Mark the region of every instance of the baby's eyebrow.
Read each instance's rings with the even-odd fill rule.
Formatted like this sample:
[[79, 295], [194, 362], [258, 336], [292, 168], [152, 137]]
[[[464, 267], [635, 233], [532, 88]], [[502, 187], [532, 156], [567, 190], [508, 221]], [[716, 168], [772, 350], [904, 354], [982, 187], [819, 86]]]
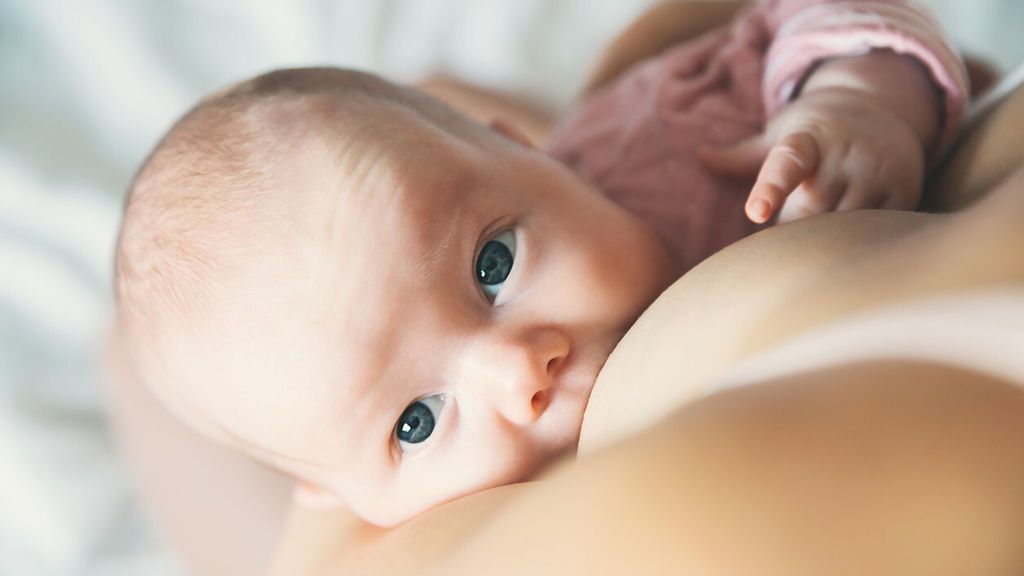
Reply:
[[432, 220], [428, 225], [428, 236], [431, 241], [426, 244], [423, 259], [416, 262], [416, 273], [418, 278], [425, 282], [430, 281], [437, 271], [442, 268], [446, 258], [451, 254], [454, 242], [470, 208], [469, 203], [470, 191], [476, 180], [467, 174], [463, 174], [454, 178], [451, 183], [444, 186], [444, 192], [439, 200], [431, 206]]
[[445, 259], [450, 253], [450, 249], [457, 234], [461, 217], [457, 217], [441, 219], [443, 223], [438, 230], [430, 234], [437, 240], [429, 245], [423, 259], [416, 262], [416, 268], [417, 278], [431, 278], [443, 264]]

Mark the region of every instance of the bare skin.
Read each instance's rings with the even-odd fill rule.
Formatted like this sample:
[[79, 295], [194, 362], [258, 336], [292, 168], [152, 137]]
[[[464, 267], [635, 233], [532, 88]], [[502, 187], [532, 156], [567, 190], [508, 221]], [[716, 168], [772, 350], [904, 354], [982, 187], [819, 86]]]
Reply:
[[[819, 573], [837, 568], [826, 559], [844, 558], [844, 567], [858, 573], [1017, 574], [1024, 563], [1016, 538], [1022, 531], [1021, 463], [1010, 456], [1022, 446], [1022, 393], [1005, 383], [959, 369], [906, 362], [865, 364], [790, 377], [792, 387], [812, 404], [859, 390], [861, 401], [837, 412], [834, 405], [813, 417], [816, 444], [810, 447], [793, 422], [752, 408], [742, 394], [672, 410], [699, 396], [730, 363], [823, 323], [878, 306], [990, 285], [1024, 285], [1018, 248], [1024, 240], [1024, 146], [1010, 127], [1024, 124], [1024, 90], [1018, 89], [961, 143], [935, 177], [926, 203], [949, 210], [974, 205], [956, 216], [882, 211], [828, 214], [766, 231], [723, 251], [676, 283], [633, 328], [609, 359], [591, 398], [580, 450], [595, 457], [558, 468], [542, 482], [505, 486], [450, 504], [387, 533], [367, 527], [344, 515], [293, 509], [276, 572], [283, 574], [405, 573], [433, 568], [444, 574], [491, 572], [680, 573], [685, 568], [712, 573], [758, 568], [759, 573]], [[842, 513], [850, 522], [895, 527], [893, 531], [919, 535], [874, 555], [881, 541], [831, 528], [824, 516], [804, 518], [784, 531], [788, 543], [815, 541], [820, 555], [797, 553], [739, 557], [753, 564], [734, 565], [737, 529], [742, 528], [752, 547], [779, 527], [738, 511], [730, 523], [714, 522], [716, 506], [733, 511], [738, 497], [763, 503], [800, 502], [801, 509]], [[880, 446], [900, 454], [906, 465], [885, 476], [835, 477], [823, 462], [812, 457], [823, 443], [854, 458]], [[869, 498], [908, 499], [904, 482], [926, 472], [928, 478], [965, 478], [967, 490], [938, 492], [934, 501], [913, 497], [912, 506], [876, 515]], [[739, 480], [753, 476], [742, 439], [765, 438], [785, 455], [780, 480], [770, 486]], [[743, 451], [743, 458], [727, 458], [732, 473], [713, 477], [716, 489], [678, 498], [677, 483], [722, 460], [722, 450]], [[977, 520], [970, 532], [934, 522], [938, 508]], [[932, 446], [943, 446], [954, 456], [930, 461], [916, 434], [929, 429]], [[676, 403], [664, 403], [664, 396], [633, 393], [636, 383], [676, 391]], [[950, 411], [985, 413], [985, 422], [944, 421]], [[834, 483], [809, 495], [800, 477], [830, 478]], [[923, 402], [951, 403], [910, 418], [905, 408]], [[899, 443], [870, 433], [872, 429], [907, 431]], [[733, 554], [714, 554], [713, 525]], [[670, 414], [662, 427], [642, 428], [658, 412]], [[702, 537], [707, 549], [680, 545], [688, 535]], [[968, 463], [988, 471], [982, 478], [952, 462]], [[645, 430], [622, 445], [613, 441], [636, 430]], [[297, 570], [288, 560], [304, 558], [308, 572]], [[955, 454], [978, 455], [986, 461], [957, 460]], [[679, 365], [679, 349], [690, 349], [685, 367]], [[644, 478], [667, 478], [656, 490]], [[887, 383], [864, 391], [865, 380]], [[693, 447], [687, 458], [680, 455], [681, 443]], [[838, 423], [852, 420], [862, 425], [854, 430]], [[584, 550], [602, 550], [592, 562]]]
[[[1016, 455], [1024, 441], [1024, 392], [1003, 382], [959, 369], [908, 362], [860, 364], [789, 377], [785, 392], [775, 397], [751, 388], [691, 404], [680, 398], [664, 423], [618, 444], [605, 444], [624, 432], [610, 414], [627, 418], [651, 415], [635, 383], [682, 389], [693, 398], [730, 362], [808, 329], [812, 324], [888, 303], [974, 287], [1024, 283], [1017, 249], [1024, 237], [1024, 171], [1018, 169], [973, 209], [951, 216], [904, 213], [836, 213], [761, 233], [715, 256], [703, 268], [679, 281], [622, 341], [601, 376], [588, 410], [605, 410], [590, 423], [589, 457], [557, 468], [543, 481], [492, 490], [434, 511], [390, 532], [371, 531], [343, 517], [311, 519], [294, 510], [290, 529], [332, 535], [310, 574], [399, 573], [435, 568], [438, 574], [505, 573], [682, 573], [734, 573], [757, 568], [758, 573], [818, 574], [842, 566], [858, 573], [1010, 574], [1024, 563], [1016, 538], [1024, 528], [1024, 503], [1019, 487], [1024, 465]], [[730, 281], [734, 277], [755, 278], [772, 266], [774, 282], [807, 287], [796, 308], [768, 283]], [[296, 573], [285, 559], [314, 540], [287, 538], [278, 573]], [[870, 465], [852, 477], [830, 454]], [[759, 396], [769, 395], [769, 406], [798, 406], [793, 412], [766, 408]], [[681, 366], [678, 349], [699, 345]], [[1000, 178], [982, 169], [965, 180]], [[908, 266], [909, 272], [894, 284], [892, 269]], [[746, 313], [776, 320], [744, 323]], [[974, 258], [992, 266], [962, 266]], [[833, 296], [807, 300], [812, 290]], [[835, 278], [834, 271], [849, 266], [850, 274]], [[714, 304], [750, 302], [737, 309]], [[898, 466], [877, 469], [881, 462], [900, 462]], [[710, 334], [705, 328], [711, 320], [720, 327]], [[772, 327], [790, 313], [795, 320]], [[774, 458], [757, 457], [766, 449]]]
[[[658, 364], [673, 359], [670, 348], [660, 351], [650, 344], [654, 335], [672, 335], [678, 338], [685, 324], [700, 319], [685, 313], [698, 313], [703, 301], [711, 310], [715, 301], [729, 302], [730, 306], [715, 311], [714, 324], [723, 327], [704, 343], [707, 333], [683, 335], [694, 341], [700, 341], [707, 356], [699, 355], [703, 364], [699, 366], [687, 365], [686, 371], [694, 370], [685, 383], [662, 378], [663, 384], [696, 394], [730, 360], [784, 336], [785, 332], [769, 335], [748, 327], [744, 312], [767, 315], [766, 310], [784, 309], [778, 302], [787, 287], [803, 285], [814, 286], [821, 262], [832, 262], [837, 268], [844, 262], [865, 259], [864, 253], [874, 252], [878, 246], [929, 227], [936, 218], [912, 214], [885, 216], [871, 218], [853, 214], [837, 215], [827, 223], [815, 224], [817, 220], [778, 229], [751, 244], [745, 243], [723, 253], [701, 269], [700, 274], [691, 274], [689, 282], [681, 282], [657, 304], [663, 313], [679, 314], [680, 322], [673, 325], [644, 320], [634, 330], [609, 363], [599, 389], [607, 393], [606, 406], [616, 408], [617, 418], [595, 418], [609, 423], [605, 430], [590, 424], [588, 434], [593, 440], [585, 440], [584, 449], [596, 450], [604, 439], [613, 438], [627, 429], [630, 418], [638, 418], [653, 407], [641, 405], [643, 398], [634, 398], [629, 386], [619, 384], [617, 390], [621, 396], [640, 403], [637, 407], [615, 403], [614, 370], [621, 370], [632, 382], [651, 375], [681, 372], [671, 364]], [[609, 472], [628, 466], [657, 470], [649, 459], [645, 465], [640, 460], [655, 453], [659, 445], [662, 449], [681, 438], [657, 438], [667, 432], [662, 427], [644, 434], [630, 451], [602, 452], [591, 467], [564, 467], [552, 476], [557, 482], [531, 483], [499, 488], [463, 499], [427, 514], [395, 531], [387, 532], [365, 526], [340, 513], [315, 513], [298, 510], [294, 512], [280, 557], [280, 574], [322, 573], [406, 573], [433, 568], [439, 573], [454, 574], [483, 565], [494, 567], [493, 557], [485, 564], [473, 564], [482, 558], [473, 554], [473, 550], [497, 550], [523, 534], [516, 521], [529, 517], [529, 525], [536, 525], [537, 519], [557, 516], [558, 508], [549, 509], [548, 516], [530, 516], [530, 510], [566, 499], [565, 513], [585, 504], [583, 499], [569, 505], [568, 497], [580, 487], [579, 481], [601, 476], [603, 470]], [[949, 190], [957, 192], [967, 190], [983, 193], [992, 188], [978, 183], [998, 181], [1008, 170], [1007, 166], [1019, 165], [1019, 155], [993, 168], [991, 156], [982, 155], [983, 161], [967, 162], [950, 176], [945, 176], [940, 182], [955, 180], [961, 184]], [[627, 551], [631, 545], [643, 545], [644, 539], [656, 535], [657, 530], [677, 529], [663, 517], [664, 524], [651, 524], [649, 533], [615, 535], [617, 539], [604, 541]], [[262, 483], [275, 498], [252, 499], [264, 513], [273, 508], [265, 517], [275, 517], [281, 509], [268, 503], [283, 501], [282, 485], [269, 481]], [[559, 533], [559, 547], [549, 540], [549, 548], [538, 548], [542, 555], [554, 562], [572, 561], [564, 553], [573, 549], [563, 533]], [[229, 567], [238, 569], [237, 558], [252, 558], [253, 545], [238, 547], [249, 551], [241, 556], [222, 549], [224, 558], [235, 559], [219, 562], [220, 570], [208, 569], [216, 563], [208, 563], [206, 573], [229, 573]], [[498, 527], [485, 534], [467, 552], [461, 545], [485, 520]], [[762, 273], [771, 281], [761, 285], [756, 282], [731, 283], [730, 276]], [[989, 129], [988, 135], [973, 139], [982, 142], [981, 149], [998, 149], [1006, 155]], [[681, 464], [673, 473], [681, 475], [700, 468], [701, 461], [695, 455], [689, 464]], [[623, 506], [635, 504], [629, 500], [641, 486], [634, 486], [625, 492]], [[900, 366], [884, 368], [890, 370], [911, 370], [905, 373], [932, 375], [927, 367], [918, 372]], [[609, 507], [595, 509], [600, 514], [613, 514], [619, 508], [607, 500]], [[594, 543], [594, 534], [581, 534], [576, 544]], [[672, 309], [670, 305], [685, 300], [694, 302], [691, 308]], [[785, 246], [785, 250], [770, 252], [777, 260], [766, 261], [765, 256], [772, 246]], [[964, 380], [977, 381], [958, 373], [951, 377], [953, 387]], [[616, 481], [613, 474], [605, 484], [594, 482], [594, 493]], [[741, 326], [742, 331], [730, 334], [726, 328], [730, 323]], [[651, 358], [635, 354], [638, 348], [650, 348]], [[210, 526], [220, 515], [204, 515], [206, 525]], [[612, 557], [601, 561], [606, 568], [615, 566]], [[216, 506], [217, 496], [207, 493], [211, 505]], [[978, 248], [984, 245], [974, 243], [964, 248], [965, 255], [970, 247]], [[710, 426], [708, 436], [723, 428]], [[855, 286], [848, 286], [850, 296], [856, 295]], [[693, 454], [711, 449], [697, 446]], [[746, 338], [736, 341], [736, 334], [749, 334]], [[747, 302], [744, 307], [734, 307], [737, 301]], [[599, 400], [595, 399], [591, 407], [596, 411]], [[225, 519], [226, 526], [240, 523]], [[722, 310], [729, 312], [729, 318], [723, 319]], [[851, 251], [851, 243], [862, 247]], [[171, 433], [161, 441], [171, 441]], [[983, 221], [986, 217], [978, 216], [975, 221]], [[1013, 118], [1022, 118], [1019, 110]], [[180, 530], [186, 539], [188, 530]], [[634, 539], [630, 541], [620, 539], [627, 536]], [[592, 503], [586, 509], [595, 511]], [[801, 473], [798, 467], [791, 474]], [[785, 492], [776, 492], [782, 498]]]
[[1024, 562], [1017, 540], [1024, 526], [1024, 503], [1019, 488], [1024, 469], [1016, 457], [1024, 437], [1024, 394], [998, 381], [943, 367], [905, 363], [882, 363], [840, 367], [778, 381], [771, 393], [749, 390], [719, 395], [689, 406], [636, 438], [552, 475], [547, 483], [509, 503], [465, 547], [454, 550], [433, 574], [472, 574], [484, 569], [493, 574], [640, 574], [1015, 574]]

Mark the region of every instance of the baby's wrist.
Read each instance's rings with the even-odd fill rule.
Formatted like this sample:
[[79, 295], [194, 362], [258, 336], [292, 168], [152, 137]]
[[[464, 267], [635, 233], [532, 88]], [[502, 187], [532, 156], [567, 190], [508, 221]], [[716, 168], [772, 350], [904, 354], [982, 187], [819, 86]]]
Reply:
[[823, 90], [839, 89], [856, 93], [871, 100], [905, 121], [918, 137], [925, 152], [931, 152], [937, 143], [941, 126], [942, 107], [939, 93], [925, 68], [909, 56], [900, 55], [890, 51], [880, 50], [861, 56], [835, 59], [824, 62], [808, 77], [801, 90], [802, 95]]

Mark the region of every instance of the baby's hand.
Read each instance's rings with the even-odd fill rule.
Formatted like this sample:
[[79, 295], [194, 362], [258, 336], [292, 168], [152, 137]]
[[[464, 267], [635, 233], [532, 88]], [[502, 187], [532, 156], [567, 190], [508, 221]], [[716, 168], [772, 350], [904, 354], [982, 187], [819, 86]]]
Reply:
[[924, 172], [924, 151], [920, 137], [905, 120], [867, 95], [845, 88], [833, 88], [802, 95], [772, 119], [763, 133], [730, 147], [701, 149], [698, 155], [704, 167], [720, 175], [739, 177], [758, 175], [745, 206], [746, 215], [755, 223], [764, 223], [777, 213], [779, 224], [818, 213], [866, 208], [915, 209], [920, 198]]
[[820, 64], [805, 82], [801, 95], [769, 121], [764, 133], [730, 148], [701, 150], [698, 157], [710, 170], [726, 175], [757, 177], [745, 208], [750, 219], [761, 224], [777, 214], [779, 223], [826, 211], [865, 208], [913, 209], [918, 205], [924, 175], [925, 151], [935, 145], [939, 134], [941, 110], [936, 87], [926, 69], [912, 58], [881, 49], [860, 56], [834, 59]]

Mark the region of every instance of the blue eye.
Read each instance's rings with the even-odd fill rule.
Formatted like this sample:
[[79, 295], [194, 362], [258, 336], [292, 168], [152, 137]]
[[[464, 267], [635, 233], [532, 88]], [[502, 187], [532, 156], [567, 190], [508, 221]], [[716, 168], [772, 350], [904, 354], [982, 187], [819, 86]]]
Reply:
[[429, 395], [411, 403], [403, 412], [396, 423], [395, 435], [399, 441], [400, 448], [404, 451], [411, 449], [412, 445], [421, 443], [428, 439], [432, 434], [445, 402], [444, 394]]
[[496, 236], [485, 244], [480, 252], [475, 265], [475, 272], [477, 280], [482, 289], [489, 299], [493, 301], [512, 270], [516, 248], [515, 236], [512, 230], [506, 230]]

